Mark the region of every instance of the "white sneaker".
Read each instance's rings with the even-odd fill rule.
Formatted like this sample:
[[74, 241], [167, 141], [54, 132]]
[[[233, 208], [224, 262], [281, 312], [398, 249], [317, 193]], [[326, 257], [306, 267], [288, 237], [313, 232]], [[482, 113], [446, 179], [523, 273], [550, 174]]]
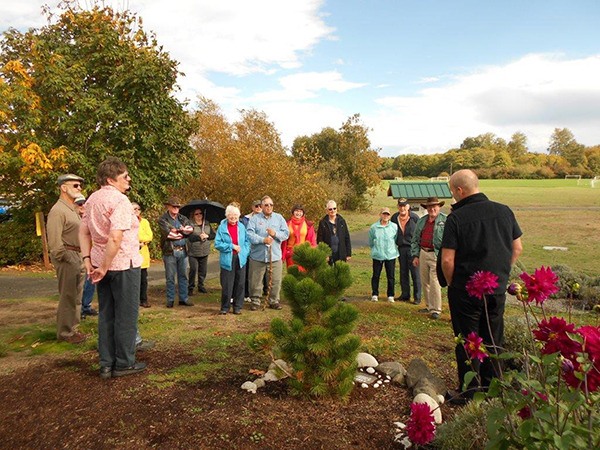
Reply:
[[377, 295], [373, 295], [371, 299], [372, 302], [378, 302], [378, 297]]
[[252, 301], [250, 297], [245, 297], [244, 302], [247, 303], [251, 303]]
[[391, 296], [389, 297], [388, 298], [388, 302], [393, 303], [395, 302], [394, 298], [395, 297]]

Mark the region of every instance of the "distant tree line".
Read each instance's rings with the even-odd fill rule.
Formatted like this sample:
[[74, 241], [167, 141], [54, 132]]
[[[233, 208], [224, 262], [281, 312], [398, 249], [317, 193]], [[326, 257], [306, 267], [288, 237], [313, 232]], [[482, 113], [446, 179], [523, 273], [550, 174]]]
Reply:
[[475, 137], [467, 137], [458, 148], [442, 153], [427, 155], [405, 154], [396, 157], [382, 158], [379, 170], [380, 178], [391, 179], [397, 177], [434, 177], [446, 175], [460, 169], [467, 168], [475, 170], [481, 178], [562, 178], [566, 175], [580, 175], [585, 178], [600, 175], [600, 145], [587, 147], [577, 142], [572, 132], [566, 128], [556, 128], [551, 136], [547, 154], [529, 152], [526, 135], [521, 132], [514, 133], [509, 142], [489, 132]]

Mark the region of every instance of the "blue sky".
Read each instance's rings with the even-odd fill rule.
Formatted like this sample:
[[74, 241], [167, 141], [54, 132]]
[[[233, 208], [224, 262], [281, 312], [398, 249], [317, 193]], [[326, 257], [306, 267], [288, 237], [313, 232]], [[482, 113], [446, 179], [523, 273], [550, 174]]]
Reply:
[[[531, 151], [545, 151], [554, 128], [568, 127], [580, 143], [593, 146], [600, 143], [600, 1], [486, 1], [398, 0], [394, 1], [248, 0], [104, 0], [118, 10], [128, 8], [143, 17], [145, 31], [155, 31], [160, 44], [177, 60], [186, 76], [179, 80], [181, 99], [189, 99], [192, 107], [199, 94], [214, 100], [233, 121], [239, 109], [263, 110], [279, 131], [285, 146], [290, 146], [296, 136], [315, 133], [327, 126], [338, 128], [351, 114], [358, 113], [369, 128], [372, 145], [385, 157], [406, 153], [435, 153], [459, 146], [464, 138], [490, 131], [507, 140], [517, 130], [527, 134]], [[31, 0], [24, 2], [0, 2], [0, 32], [11, 26], [22, 30], [45, 23], [40, 7], [44, 0]], [[91, 0], [79, 2], [89, 6]]]

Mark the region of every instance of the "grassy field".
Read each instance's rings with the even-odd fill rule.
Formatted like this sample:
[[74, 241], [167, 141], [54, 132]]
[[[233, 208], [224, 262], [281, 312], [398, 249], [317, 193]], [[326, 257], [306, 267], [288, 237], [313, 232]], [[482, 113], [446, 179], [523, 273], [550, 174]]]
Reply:
[[[480, 189], [491, 199], [510, 206], [513, 210], [522, 229], [524, 250], [520, 260], [528, 270], [544, 265], [562, 264], [590, 275], [600, 275], [600, 238], [600, 187], [592, 189], [588, 184], [577, 185], [577, 180], [559, 180], [481, 180]], [[379, 209], [385, 205], [395, 210], [395, 200], [387, 196], [388, 181], [384, 181], [374, 197], [369, 212], [341, 212], [348, 222], [351, 229], [355, 231], [366, 228], [377, 220]], [[545, 246], [568, 247], [568, 251], [552, 250], [543, 250]], [[450, 210], [448, 200], [442, 210], [446, 215]]]

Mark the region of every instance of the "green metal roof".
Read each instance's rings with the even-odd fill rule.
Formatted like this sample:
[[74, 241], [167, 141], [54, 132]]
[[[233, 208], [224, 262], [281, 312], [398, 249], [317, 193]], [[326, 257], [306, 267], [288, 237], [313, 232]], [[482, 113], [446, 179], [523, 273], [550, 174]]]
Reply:
[[426, 199], [429, 197], [437, 197], [440, 199], [451, 199], [452, 195], [447, 182], [414, 181], [416, 182], [390, 182], [387, 193], [388, 196], [392, 196], [395, 199], [403, 197], [409, 200], [422, 199]]

